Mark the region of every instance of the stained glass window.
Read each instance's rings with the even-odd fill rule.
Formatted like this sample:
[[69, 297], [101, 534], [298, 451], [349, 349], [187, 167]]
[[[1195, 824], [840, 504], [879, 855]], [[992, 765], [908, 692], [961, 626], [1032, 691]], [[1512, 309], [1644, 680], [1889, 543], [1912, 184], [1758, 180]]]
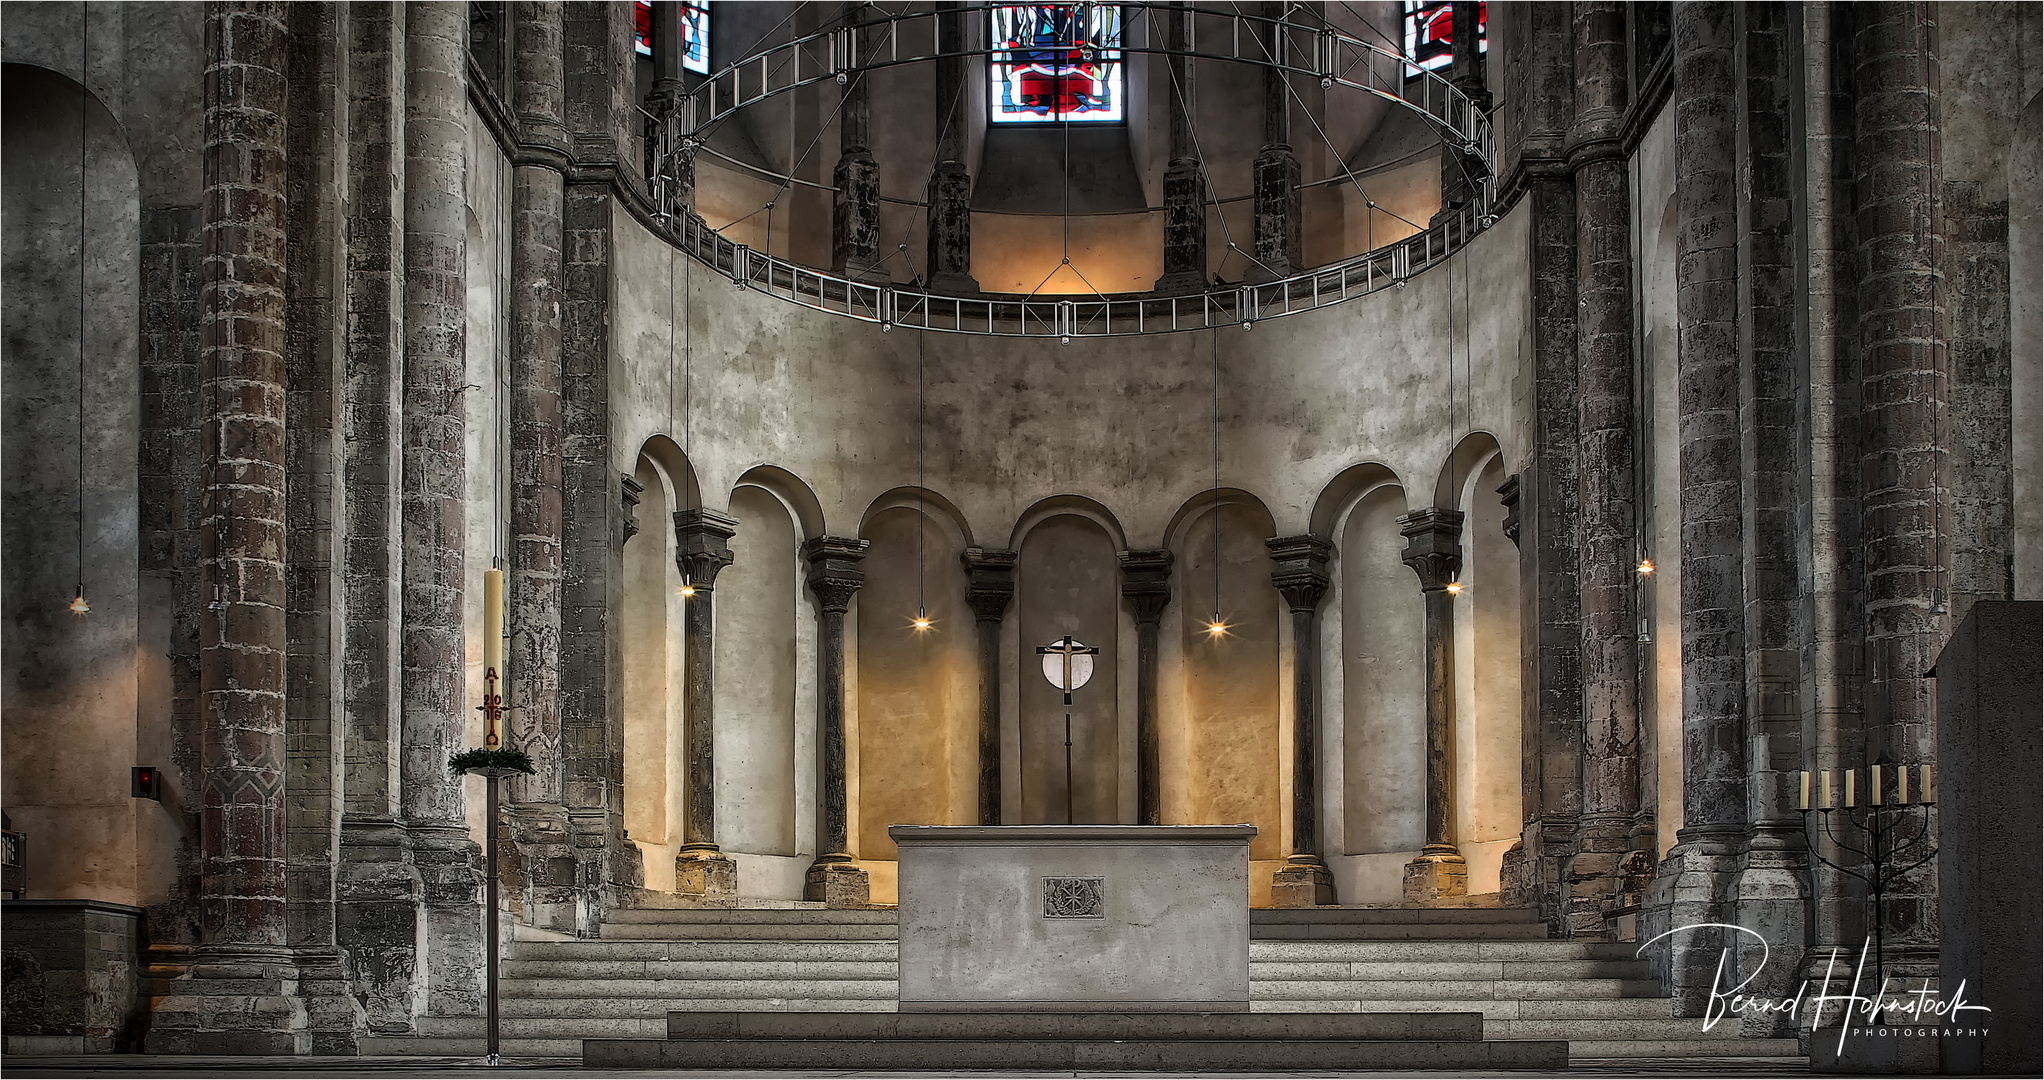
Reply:
[[[1405, 53], [1414, 63], [1407, 70], [1408, 75], [1417, 74], [1417, 69], [1434, 70], [1449, 66], [1452, 62], [1452, 41], [1453, 21], [1451, 0], [1404, 0]], [[1487, 3], [1478, 3], [1478, 52], [1487, 52]]]
[[[682, 3], [683, 66], [686, 70], [705, 74], [709, 73], [709, 13], [707, 4]], [[635, 48], [640, 55], [652, 56], [652, 15], [650, 3], [640, 2], [635, 4]]]
[[990, 121], [1000, 123], [1121, 121], [1124, 116], [1121, 10], [1117, 4], [1078, 4], [999, 5], [990, 10]]

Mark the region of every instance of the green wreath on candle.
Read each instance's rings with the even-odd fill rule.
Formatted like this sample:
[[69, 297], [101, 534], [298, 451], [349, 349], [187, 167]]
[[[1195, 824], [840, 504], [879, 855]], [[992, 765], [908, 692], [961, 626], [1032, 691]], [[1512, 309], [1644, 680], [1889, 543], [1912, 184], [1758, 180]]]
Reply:
[[531, 775], [536, 772], [532, 759], [525, 751], [509, 747], [473, 748], [452, 756], [449, 761], [450, 772], [501, 776], [517, 773]]

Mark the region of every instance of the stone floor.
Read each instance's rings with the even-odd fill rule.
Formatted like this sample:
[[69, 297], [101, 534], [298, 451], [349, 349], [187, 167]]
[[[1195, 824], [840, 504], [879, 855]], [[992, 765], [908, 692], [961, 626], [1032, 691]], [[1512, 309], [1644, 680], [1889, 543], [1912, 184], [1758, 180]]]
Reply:
[[[85, 1057], [7, 1057], [0, 1060], [0, 1072], [12, 1078], [282, 1076], [316, 1078], [484, 1077], [502, 1075], [626, 1078], [671, 1077], [699, 1080], [722, 1077], [762, 1080], [777, 1077], [804, 1080], [873, 1080], [892, 1077], [926, 1080], [936, 1073], [856, 1071], [732, 1072], [585, 1069], [578, 1060], [558, 1058], [510, 1058], [492, 1069], [476, 1058], [194, 1057], [139, 1055], [109, 1055]], [[1533, 1078], [1553, 1076], [1722, 1077], [1772, 1077], [1808, 1075], [1803, 1059], [1710, 1057], [1655, 1059], [1583, 1059], [1564, 1072], [1485, 1072], [1271, 1071], [1199, 1074], [1203, 1079], [1276, 1080], [1341, 1080], [1392, 1076]], [[1154, 1078], [1164, 1073], [996, 1072], [955, 1073], [979, 1080], [1011, 1080], [1083, 1077]]]

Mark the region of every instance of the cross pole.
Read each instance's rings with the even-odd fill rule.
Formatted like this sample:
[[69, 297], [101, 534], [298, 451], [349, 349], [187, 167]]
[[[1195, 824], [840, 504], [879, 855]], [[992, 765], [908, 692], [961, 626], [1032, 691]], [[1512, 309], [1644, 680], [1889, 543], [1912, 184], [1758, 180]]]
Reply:
[[1065, 712], [1065, 741], [1067, 824], [1074, 824], [1074, 807], [1072, 759], [1071, 718], [1072, 693], [1074, 689], [1072, 668], [1074, 656], [1098, 654], [1100, 648], [1080, 645], [1067, 633], [1058, 642], [1035, 649], [1038, 654], [1060, 656], [1062, 661], [1062, 681], [1058, 684], [1063, 693]]

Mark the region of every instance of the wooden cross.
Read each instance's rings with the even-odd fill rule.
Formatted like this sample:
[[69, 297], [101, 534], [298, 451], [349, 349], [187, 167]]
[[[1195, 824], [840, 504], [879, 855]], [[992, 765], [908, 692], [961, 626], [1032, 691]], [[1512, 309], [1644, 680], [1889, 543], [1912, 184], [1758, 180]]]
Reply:
[[1072, 692], [1074, 687], [1072, 680], [1072, 661], [1075, 656], [1098, 654], [1100, 650], [1096, 647], [1079, 645], [1068, 633], [1058, 641], [1048, 646], [1039, 647], [1035, 650], [1038, 654], [1062, 656], [1063, 677], [1060, 687], [1064, 695], [1064, 704], [1068, 706], [1072, 704]]

